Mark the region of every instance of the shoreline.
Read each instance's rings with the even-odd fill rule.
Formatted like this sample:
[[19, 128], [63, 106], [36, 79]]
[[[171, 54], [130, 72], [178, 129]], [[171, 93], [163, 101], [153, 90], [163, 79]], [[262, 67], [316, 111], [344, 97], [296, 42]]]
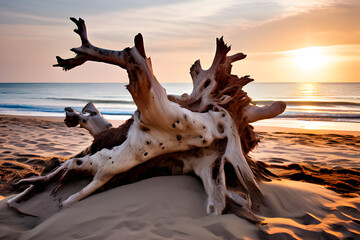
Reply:
[[261, 120], [258, 122], [252, 124], [256, 131], [273, 132], [289, 132], [298, 133], [321, 134], [332, 134], [347, 135], [360, 136], [360, 123], [342, 122], [313, 121], [307, 120], [282, 119], [268, 119], [266, 120]]
[[345, 135], [360, 136], [360, 131], [335, 130], [325, 129], [312, 129], [296, 128], [276, 126], [261, 125], [257, 125], [253, 124], [254, 128], [256, 132], [283, 132], [292, 133], [313, 134], [319, 135], [324, 134], [328, 134]]
[[[310, 121], [287, 119], [270, 119], [268, 120], [261, 120], [258, 122], [252, 124], [256, 132], [284, 132], [295, 133], [318, 134], [330, 134], [347, 135], [360, 136], [360, 123], [348, 123], [330, 122], [314, 121]], [[56, 122], [64, 122], [65, 116], [61, 117], [55, 116], [40, 116], [20, 115], [16, 115], [0, 114], [0, 117], [41, 120]], [[322, 128], [318, 129], [314, 128], [306, 128], [306, 122], [309, 126], [313, 123], [321, 126], [321, 123], [325, 123], [329, 126], [336, 127], [336, 129], [326, 129]], [[104, 117], [113, 124], [113, 127], [117, 127], [124, 123], [126, 120], [113, 119]]]

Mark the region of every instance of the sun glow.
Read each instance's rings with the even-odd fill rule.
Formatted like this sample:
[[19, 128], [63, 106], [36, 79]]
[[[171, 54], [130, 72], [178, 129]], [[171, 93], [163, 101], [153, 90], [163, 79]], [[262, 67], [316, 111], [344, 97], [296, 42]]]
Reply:
[[299, 49], [293, 51], [294, 56], [294, 60], [297, 66], [301, 69], [306, 71], [310, 71], [318, 69], [323, 66], [326, 62], [326, 55], [323, 48], [317, 47], [308, 47], [306, 48]]

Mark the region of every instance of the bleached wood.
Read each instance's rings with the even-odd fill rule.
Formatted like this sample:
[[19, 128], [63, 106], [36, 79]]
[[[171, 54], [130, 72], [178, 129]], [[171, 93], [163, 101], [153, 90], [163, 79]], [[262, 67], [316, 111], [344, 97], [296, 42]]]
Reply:
[[90, 102], [83, 108], [81, 113], [76, 112], [76, 111], [69, 107], [65, 108], [66, 115], [65, 122], [66, 123], [68, 127], [73, 127], [79, 125], [89, 131], [89, 132], [93, 137], [102, 132], [112, 127], [112, 124], [103, 117], [101, 113], [95, 106], [93, 103], [94, 102]]
[[248, 105], [245, 110], [244, 114], [247, 118], [249, 123], [250, 123], [265, 119], [269, 119], [275, 117], [284, 112], [286, 108], [286, 104], [282, 101], [277, 101], [267, 106], [259, 107], [255, 105]]
[[[85, 22], [81, 19], [70, 18], [78, 27], [75, 31], [80, 37], [82, 43], [81, 47], [70, 49], [77, 54], [74, 58], [64, 60], [57, 56], [58, 64], [54, 65], [69, 70], [88, 61], [97, 61], [116, 65], [127, 70], [129, 77], [129, 84], [127, 88], [131, 94], [138, 109], [133, 116], [131, 121], [119, 132], [125, 136], [109, 147], [102, 148], [90, 153], [84, 153], [63, 163], [57, 170], [45, 176], [22, 180], [21, 183], [35, 184], [52, 180], [60, 174], [66, 175], [68, 171], [89, 172], [94, 176], [93, 181], [82, 190], [74, 194], [62, 202], [62, 206], [68, 206], [86, 197], [98, 189], [115, 176], [148, 161], [154, 161], [158, 158], [175, 154], [177, 159], [183, 162], [182, 173], [195, 172], [201, 179], [208, 197], [207, 204], [207, 214], [222, 214], [226, 208], [227, 203], [236, 204], [236, 214], [256, 222], [260, 221], [250, 210], [259, 208], [262, 203], [263, 197], [254, 174], [254, 165], [246, 155], [254, 146], [255, 137], [247, 122], [270, 116], [270, 115], [250, 106], [251, 99], [242, 90], [243, 86], [253, 80], [247, 76], [239, 78], [231, 73], [231, 64], [246, 57], [242, 52], [227, 57], [230, 48], [224, 43], [223, 38], [217, 39], [217, 46], [215, 56], [211, 67], [206, 70], [202, 70], [199, 59], [189, 70], [193, 81], [193, 90], [191, 94], [185, 94], [181, 96], [168, 96], [165, 89], [159, 83], [153, 73], [150, 58], [146, 57], [142, 35], [138, 34], [135, 38], [135, 46], [121, 51], [106, 50], [93, 46], [87, 38]], [[87, 118], [83, 125], [94, 137], [94, 145], [98, 136], [107, 133], [109, 127], [96, 109], [91, 103], [83, 112], [96, 113], [97, 118]], [[233, 177], [238, 180], [240, 194], [228, 189], [224, 165], [230, 164], [234, 172]], [[81, 121], [85, 117], [68, 109], [69, 117], [77, 116]]]

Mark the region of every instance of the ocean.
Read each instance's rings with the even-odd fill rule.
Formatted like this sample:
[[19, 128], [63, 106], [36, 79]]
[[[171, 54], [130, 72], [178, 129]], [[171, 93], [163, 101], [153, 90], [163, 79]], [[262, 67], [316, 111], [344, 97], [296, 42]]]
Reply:
[[[252, 99], [254, 103], [260, 106], [269, 104], [275, 101], [281, 100], [286, 102], [287, 108], [285, 112], [273, 120], [264, 120], [265, 123], [272, 125], [281, 125], [286, 120], [286, 124], [293, 122], [297, 123], [293, 127], [332, 128], [336, 122], [336, 126], [346, 126], [352, 130], [359, 130], [354, 128], [360, 127], [360, 83], [258, 83], [254, 82], [247, 85], [244, 89]], [[128, 119], [137, 108], [125, 87], [126, 83], [0, 83], [0, 114], [38, 116], [65, 116], [64, 107], [71, 107], [80, 112], [88, 101], [93, 101], [96, 107], [101, 111], [105, 118], [112, 119]], [[190, 93], [192, 89], [192, 83], [164, 83], [163, 85], [169, 94], [181, 95], [183, 93]]]

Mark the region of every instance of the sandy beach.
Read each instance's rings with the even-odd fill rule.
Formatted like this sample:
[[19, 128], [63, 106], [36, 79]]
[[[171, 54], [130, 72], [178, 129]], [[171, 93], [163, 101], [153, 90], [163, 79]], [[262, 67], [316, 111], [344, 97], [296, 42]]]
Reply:
[[[39, 211], [39, 217], [21, 215], [7, 206], [6, 201], [20, 191], [11, 184], [18, 179], [39, 174], [51, 164], [57, 164], [76, 154], [91, 144], [92, 138], [84, 129], [66, 127], [61, 118], [8, 116], [0, 115], [0, 198], [5, 198], [0, 203], [0, 239], [360, 239], [360, 150], [360, 139], [359, 132], [304, 131], [300, 132], [285, 128], [273, 128], [259, 127], [255, 128], [261, 141], [251, 155], [254, 160], [260, 161], [281, 178], [259, 184], [265, 196], [265, 205], [258, 214], [264, 217], [263, 224], [257, 225], [231, 214], [216, 216], [207, 216], [205, 209], [206, 196], [201, 182], [190, 176], [169, 176], [157, 177], [126, 185], [93, 195], [67, 208], [52, 214], [44, 214], [42, 206], [35, 206], [33, 211]], [[113, 126], [118, 126], [122, 121], [113, 121]]]

